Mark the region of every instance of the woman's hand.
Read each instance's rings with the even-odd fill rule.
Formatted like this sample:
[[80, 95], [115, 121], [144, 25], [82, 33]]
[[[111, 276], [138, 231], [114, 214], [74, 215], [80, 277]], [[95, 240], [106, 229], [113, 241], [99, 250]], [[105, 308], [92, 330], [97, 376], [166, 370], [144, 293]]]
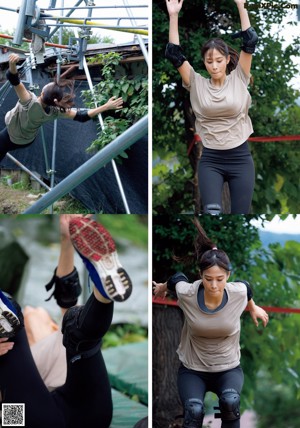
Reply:
[[183, 1], [184, 0], [166, 0], [166, 4], [169, 15], [169, 16], [174, 15], [178, 15], [182, 7]]
[[111, 97], [107, 102], [105, 105], [107, 110], [117, 109], [121, 109], [123, 106], [123, 101], [122, 97], [117, 98], [115, 97]]
[[269, 317], [266, 311], [260, 307], [256, 305], [254, 305], [254, 307], [250, 312], [251, 317], [255, 325], [258, 326], [258, 319], [261, 319], [264, 327], [268, 324], [269, 318]]
[[9, 55], [9, 68], [11, 73], [13, 74], [17, 74], [17, 64], [20, 60], [20, 58], [18, 54], [15, 54], [13, 53]]
[[73, 218], [82, 217], [92, 218], [92, 214], [85, 215], [79, 214], [63, 214], [59, 216], [60, 228], [61, 239], [64, 240], [62, 239], [70, 240], [69, 226], [70, 222]]
[[158, 297], [165, 298], [167, 294], [167, 283], [156, 283], [154, 280], [153, 283], [153, 292], [155, 297]]
[[0, 338], [0, 356], [2, 356], [6, 354], [11, 350], [13, 349], [14, 343], [15, 342], [7, 342], [8, 340], [8, 338]]

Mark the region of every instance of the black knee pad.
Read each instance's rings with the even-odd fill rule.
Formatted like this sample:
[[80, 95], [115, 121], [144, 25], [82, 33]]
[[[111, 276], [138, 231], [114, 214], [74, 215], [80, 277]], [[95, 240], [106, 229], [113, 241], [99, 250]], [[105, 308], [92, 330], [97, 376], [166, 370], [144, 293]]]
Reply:
[[201, 428], [202, 426], [203, 421], [204, 417], [204, 407], [203, 403], [200, 399], [194, 398], [192, 398], [185, 401], [185, 406], [184, 421], [183, 428]]
[[234, 389], [227, 389], [223, 391], [222, 392], [219, 398], [219, 403], [220, 415], [215, 417], [221, 417], [222, 420], [227, 421], [240, 419], [240, 396], [238, 392]]
[[221, 210], [221, 206], [219, 204], [215, 203], [211, 204], [208, 204], [204, 206], [204, 214], [219, 215], [222, 213]]
[[83, 306], [73, 306], [67, 310], [63, 318], [62, 326], [63, 340], [63, 344], [66, 348], [68, 360], [73, 363], [78, 360], [84, 358], [88, 358], [99, 352], [101, 341], [101, 339], [88, 337], [82, 332], [81, 328], [81, 324], [80, 317], [83, 310]]

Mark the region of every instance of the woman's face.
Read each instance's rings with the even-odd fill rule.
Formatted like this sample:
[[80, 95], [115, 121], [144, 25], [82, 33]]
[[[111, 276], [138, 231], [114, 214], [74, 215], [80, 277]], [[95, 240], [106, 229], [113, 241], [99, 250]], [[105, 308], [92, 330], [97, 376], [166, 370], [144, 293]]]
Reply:
[[217, 265], [215, 265], [207, 269], [202, 272], [202, 279], [205, 292], [208, 295], [215, 298], [223, 296], [224, 289], [227, 281], [231, 273], [222, 268]]
[[204, 60], [205, 65], [208, 72], [213, 80], [219, 80], [225, 77], [226, 75], [226, 67], [230, 60], [230, 59], [229, 55], [227, 58], [216, 49], [211, 49], [206, 52]]

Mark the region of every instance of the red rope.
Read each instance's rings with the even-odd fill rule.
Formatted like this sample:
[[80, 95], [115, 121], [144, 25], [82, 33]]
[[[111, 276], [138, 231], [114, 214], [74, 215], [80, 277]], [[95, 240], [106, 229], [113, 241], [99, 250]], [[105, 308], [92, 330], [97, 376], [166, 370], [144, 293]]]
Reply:
[[[269, 306], [261, 306], [264, 310], [268, 312], [281, 313], [295, 313], [300, 314], [300, 309], [296, 308], [285, 308]], [[177, 302], [178, 301], [169, 299], [157, 298], [153, 297], [152, 301], [154, 305], [155, 304], [170, 306], [178, 306]]]
[[[290, 135], [292, 136], [288, 136], [262, 137], [252, 137], [248, 138], [249, 141], [256, 142], [266, 142], [285, 141], [293, 141], [300, 140], [300, 135]], [[189, 146], [187, 151], [187, 155], [189, 156], [193, 148], [196, 143], [201, 141], [201, 139], [199, 135], [194, 133], [194, 137]]]

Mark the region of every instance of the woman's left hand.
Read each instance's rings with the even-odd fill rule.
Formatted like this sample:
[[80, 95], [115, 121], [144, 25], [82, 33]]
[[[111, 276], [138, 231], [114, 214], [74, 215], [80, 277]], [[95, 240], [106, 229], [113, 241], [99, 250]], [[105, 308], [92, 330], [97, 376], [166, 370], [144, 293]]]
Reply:
[[258, 326], [258, 319], [261, 319], [264, 327], [268, 324], [269, 318], [269, 317], [266, 311], [260, 307], [256, 305], [255, 305], [254, 309], [250, 311], [250, 314], [253, 321], [256, 326]]
[[123, 107], [123, 101], [122, 97], [117, 98], [115, 97], [111, 97], [107, 102], [106, 104], [107, 110], [115, 109], [119, 109]]

